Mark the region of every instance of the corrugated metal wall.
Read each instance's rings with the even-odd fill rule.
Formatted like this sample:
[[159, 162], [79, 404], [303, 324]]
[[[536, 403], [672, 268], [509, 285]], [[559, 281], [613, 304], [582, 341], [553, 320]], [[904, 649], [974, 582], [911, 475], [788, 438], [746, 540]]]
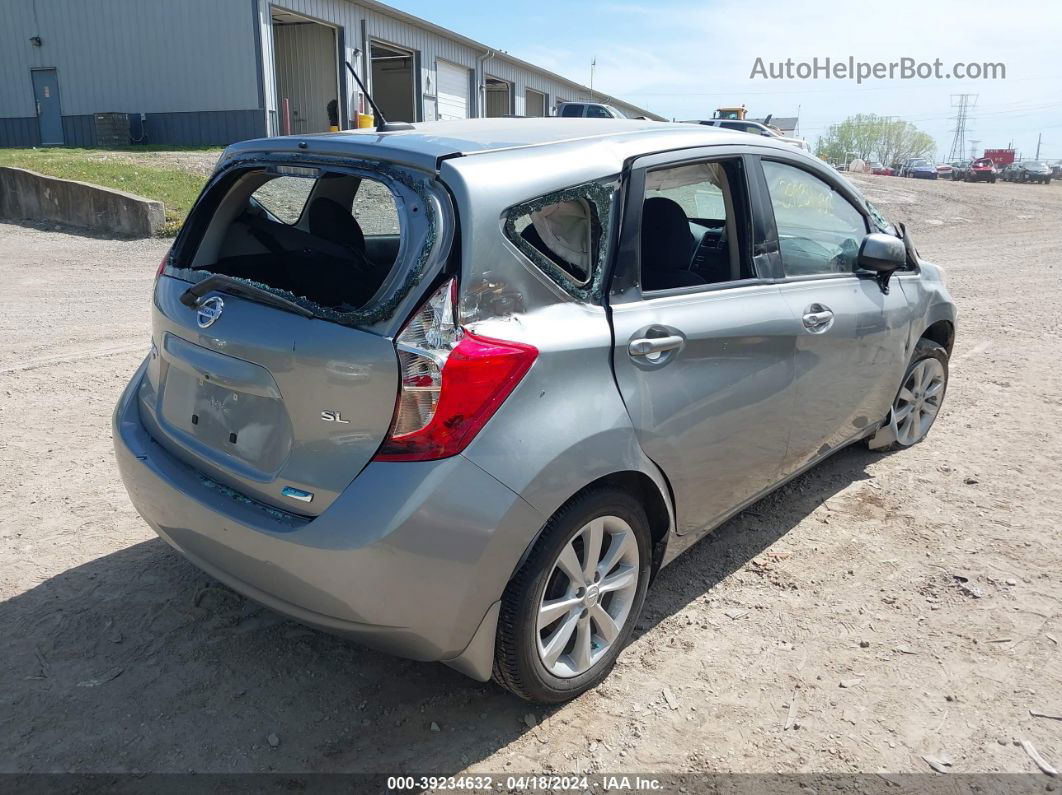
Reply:
[[[34, 145], [38, 140], [30, 69], [54, 66], [57, 70], [67, 144], [92, 145], [88, 119], [96, 112], [144, 113], [150, 143], [218, 144], [278, 131], [273, 29], [269, 0], [0, 0], [0, 145]], [[276, 6], [336, 27], [341, 60], [350, 60], [364, 77], [368, 37], [415, 51], [418, 117], [434, 119], [437, 60], [445, 60], [470, 69], [470, 115], [481, 116], [485, 102], [483, 83], [486, 73], [514, 84], [514, 113], [524, 114], [527, 87], [545, 93], [549, 110], [560, 100], [590, 99], [577, 84], [558, 79], [437, 31], [350, 0], [277, 0]], [[343, 126], [356, 112], [357, 89], [339, 63]], [[617, 107], [626, 112], [638, 111], [616, 100]], [[40, 35], [43, 46], [35, 47], [29, 39]], [[134, 117], [133, 130], [141, 130], [140, 117]]]
[[[353, 51], [361, 37], [359, 31], [361, 14], [358, 9], [346, 0], [293, 0], [274, 4], [279, 8], [302, 15], [312, 20], [326, 23], [335, 26], [340, 40], [340, 59], [345, 62], [354, 58]], [[270, 11], [271, 7], [269, 0], [252, 0], [257, 3], [257, 14], [264, 67], [263, 73], [264, 93], [270, 134], [279, 134], [280, 128], [278, 119], [277, 92], [273, 56], [274, 49], [272, 20]], [[342, 85], [346, 87], [348, 83], [344, 65], [340, 63]]]
[[[474, 88], [471, 98], [471, 115], [481, 116], [484, 102], [482, 87], [485, 74], [514, 84], [515, 113], [522, 116], [525, 111], [525, 88], [532, 88], [547, 96], [547, 112], [551, 112], [558, 100], [590, 100], [589, 94], [575, 83], [557, 80], [545, 74], [511, 62], [500, 56], [489, 57], [489, 53], [409, 22], [363, 6], [349, 0], [278, 0], [271, 5], [320, 21], [335, 25], [342, 30], [344, 60], [350, 60], [364, 78], [366, 74], [364, 59], [368, 48], [362, 40], [362, 19], [367, 37], [420, 53], [421, 118], [432, 118], [435, 111], [436, 61], [440, 59], [472, 69]], [[272, 118], [276, 116], [274, 79], [271, 61], [272, 31], [269, 0], [258, 0], [260, 29], [266, 61], [265, 75], [267, 104]], [[357, 95], [353, 80], [345, 81], [350, 118]], [[637, 115], [640, 111], [629, 104], [613, 100], [613, 104], [626, 113]], [[361, 60], [355, 60], [354, 49], [362, 50]]]
[[[259, 109], [251, 0], [0, 0], [0, 117], [30, 117], [36, 114], [29, 69], [36, 67], [57, 67], [63, 116], [110, 112], [165, 112]], [[42, 47], [32, 46], [30, 37], [40, 35]]]

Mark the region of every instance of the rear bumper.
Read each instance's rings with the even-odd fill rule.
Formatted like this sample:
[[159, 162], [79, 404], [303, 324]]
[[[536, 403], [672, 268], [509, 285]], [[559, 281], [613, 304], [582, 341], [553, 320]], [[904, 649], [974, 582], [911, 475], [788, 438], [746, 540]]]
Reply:
[[[435, 462], [370, 464], [321, 515], [312, 520], [290, 515], [247, 499], [211, 481], [169, 454], [148, 435], [141, 422], [135, 394], [144, 370], [142, 366], [119, 401], [113, 417], [114, 444], [120, 473], [135, 508], [153, 529], [194, 564], [243, 595], [297, 620], [412, 659], [453, 661], [461, 657], [474, 638], [477, 655], [493, 654], [493, 630], [483, 625], [519, 559], [546, 519], [508, 488], [461, 455]], [[471, 665], [459, 661], [455, 666], [486, 679], [482, 659]]]

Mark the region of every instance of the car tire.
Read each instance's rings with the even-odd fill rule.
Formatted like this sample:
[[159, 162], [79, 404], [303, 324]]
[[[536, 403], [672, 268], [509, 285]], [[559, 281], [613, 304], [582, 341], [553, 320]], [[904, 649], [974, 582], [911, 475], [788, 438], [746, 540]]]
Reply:
[[[651, 571], [652, 545], [648, 519], [642, 504], [628, 493], [612, 488], [597, 488], [579, 494], [559, 509], [548, 521], [534, 547], [505, 589], [498, 622], [493, 671], [494, 681], [516, 695], [529, 701], [552, 704], [567, 701], [600, 684], [609, 674], [620, 652], [629, 640], [643, 605]], [[592, 540], [597, 537], [601, 553], [598, 566], [586, 558]], [[622, 619], [604, 626], [602, 612]], [[605, 583], [626, 582], [625, 587], [605, 591]], [[607, 559], [622, 552], [614, 568]], [[595, 574], [584, 575], [589, 562]], [[566, 575], [576, 566], [577, 577]]]
[[[871, 449], [886, 452], [908, 448], [920, 442], [926, 437], [941, 409], [946, 393], [949, 375], [949, 351], [937, 343], [922, 337], [918, 342], [886, 420], [880, 429], [868, 439], [868, 445]], [[920, 376], [916, 378], [916, 372], [920, 372]]]

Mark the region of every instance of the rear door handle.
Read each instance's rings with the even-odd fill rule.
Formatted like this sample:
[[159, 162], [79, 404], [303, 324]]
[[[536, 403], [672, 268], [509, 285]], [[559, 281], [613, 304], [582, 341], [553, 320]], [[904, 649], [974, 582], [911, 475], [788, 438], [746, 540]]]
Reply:
[[638, 338], [630, 341], [628, 350], [631, 356], [651, 356], [681, 347], [684, 342], [684, 337], [677, 335], [655, 338]]
[[827, 330], [832, 324], [835, 316], [833, 312], [827, 307], [818, 304], [814, 304], [806, 309], [802, 317], [802, 321], [805, 328], [814, 333], [819, 333]]

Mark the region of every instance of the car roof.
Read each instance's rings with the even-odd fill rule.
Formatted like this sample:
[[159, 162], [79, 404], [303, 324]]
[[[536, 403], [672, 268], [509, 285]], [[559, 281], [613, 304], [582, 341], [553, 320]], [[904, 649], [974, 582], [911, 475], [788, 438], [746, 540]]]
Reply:
[[[591, 146], [604, 142], [620, 143], [623, 149], [634, 154], [701, 145], [749, 144], [749, 134], [713, 126], [628, 119], [544, 118], [492, 118], [414, 123], [410, 129], [384, 132], [368, 129], [302, 136], [290, 136], [246, 141], [231, 145], [223, 154], [220, 162], [242, 155], [265, 151], [303, 153], [309, 150], [334, 156], [351, 155], [370, 156], [434, 170], [440, 159], [458, 156], [471, 156], [526, 148], [579, 144]], [[781, 143], [777, 146], [787, 152], [793, 148]], [[770, 139], [762, 139], [765, 145], [770, 145]]]

